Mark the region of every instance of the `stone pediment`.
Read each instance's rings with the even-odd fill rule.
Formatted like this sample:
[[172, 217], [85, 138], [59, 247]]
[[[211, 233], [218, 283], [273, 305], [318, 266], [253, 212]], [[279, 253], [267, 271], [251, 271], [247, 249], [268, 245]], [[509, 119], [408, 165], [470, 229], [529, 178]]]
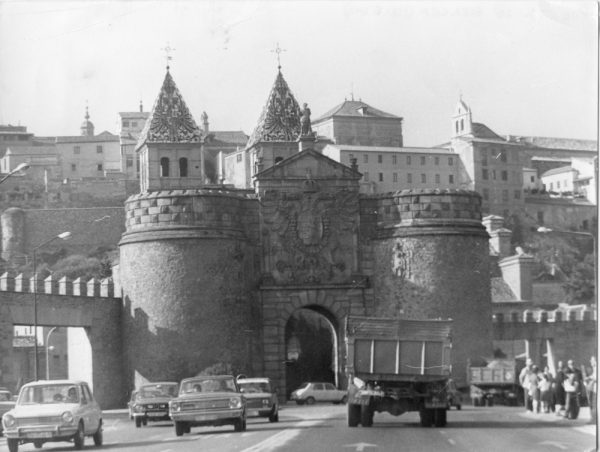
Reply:
[[351, 168], [313, 150], [306, 150], [290, 157], [269, 168], [260, 172], [254, 176], [256, 180], [261, 181], [277, 179], [300, 179], [323, 180], [337, 179], [354, 180], [360, 180], [362, 174]]

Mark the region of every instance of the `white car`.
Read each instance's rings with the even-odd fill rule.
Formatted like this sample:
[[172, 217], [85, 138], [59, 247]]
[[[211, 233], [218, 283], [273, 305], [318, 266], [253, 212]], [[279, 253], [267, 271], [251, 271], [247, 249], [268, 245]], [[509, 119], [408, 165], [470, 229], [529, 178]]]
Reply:
[[305, 403], [310, 405], [319, 402], [347, 403], [347, 391], [337, 389], [332, 383], [320, 382], [307, 382], [302, 384], [299, 388], [292, 392], [290, 398], [300, 405]]
[[17, 452], [20, 444], [33, 443], [36, 448], [41, 448], [44, 443], [60, 441], [73, 441], [75, 449], [83, 449], [85, 436], [92, 436], [95, 446], [101, 446], [103, 441], [102, 413], [89, 388], [88, 384], [82, 381], [68, 380], [53, 380], [28, 383], [21, 388], [15, 407], [2, 416], [2, 422], [8, 446], [9, 452]]
[[273, 386], [272, 381], [268, 378], [238, 378], [237, 383], [246, 400], [247, 416], [267, 417], [270, 422], [278, 422], [279, 418], [278, 416], [279, 406], [277, 393]]

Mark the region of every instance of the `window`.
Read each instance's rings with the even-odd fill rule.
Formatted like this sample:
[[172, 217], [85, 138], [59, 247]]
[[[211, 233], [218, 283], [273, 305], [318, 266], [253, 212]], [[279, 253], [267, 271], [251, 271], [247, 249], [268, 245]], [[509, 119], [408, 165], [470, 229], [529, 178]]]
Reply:
[[369, 174], [368, 172], [364, 172], [363, 175], [364, 182], [365, 181], [369, 181]]
[[132, 121], [131, 124], [132, 127], [135, 128], [139, 125], [138, 124], [137, 121]]
[[126, 160], [126, 167], [129, 168], [133, 166], [133, 158], [131, 157], [127, 157]]
[[382, 182], [383, 182], [384, 178], [383, 177], [383, 173], [380, 172], [379, 175], [379, 181]]
[[504, 202], [508, 202], [509, 198], [509, 195], [508, 190], [504, 189], [503, 191], [502, 189], [502, 201]]
[[453, 166], [453, 159], [454, 158], [450, 157], [448, 159], [448, 164], [449, 166]]
[[484, 168], [482, 170], [482, 179], [484, 180], [488, 180], [489, 178], [489, 176], [488, 169]]
[[364, 163], [368, 163], [368, 156], [369, 155], [365, 154], [363, 156], [363, 161]]
[[378, 155], [378, 163], [380, 163], [381, 165], [383, 158], [382, 160], [382, 155]]
[[521, 190], [517, 189], [514, 192], [514, 199], [520, 199], [521, 197]]
[[549, 185], [549, 190], [552, 191], [553, 189], [553, 184], [551, 181]]
[[488, 164], [488, 157], [487, 152], [485, 149], [481, 151], [481, 163], [483, 166], [487, 166]]
[[407, 165], [411, 165], [411, 161], [412, 162], [411, 156], [406, 156], [406, 163]]
[[74, 172], [77, 170], [77, 165], [74, 163], [72, 163], [71, 166], [71, 171]]
[[103, 147], [101, 145], [97, 145], [99, 146], [96, 146], [96, 153], [103, 153]]
[[535, 176], [531, 175], [533, 176], [530, 176], [530, 182], [533, 182], [531, 183], [535, 182]]
[[425, 165], [426, 164], [426, 160], [425, 156], [421, 156], [420, 159], [420, 163], [421, 165]]
[[544, 223], [544, 212], [542, 211], [538, 211], [537, 214], [537, 221], [539, 225], [543, 225]]
[[397, 165], [397, 157], [396, 155], [392, 155], [392, 163], [395, 165]]
[[413, 174], [409, 173], [407, 175], [407, 183], [412, 183], [412, 175]]
[[492, 176], [493, 180], [496, 180], [496, 170], [492, 170]]
[[438, 184], [440, 183], [440, 176], [439, 174], [435, 174], [435, 183]]
[[507, 152], [505, 151], [501, 151], [500, 154], [500, 159], [502, 162], [506, 162], [507, 160]]
[[103, 165], [102, 163], [98, 163], [97, 166], [97, 171], [103, 171]]
[[482, 196], [483, 194], [483, 199], [487, 201], [488, 199], [489, 201], [489, 189], [485, 188], [483, 190]]
[[435, 157], [434, 158], [434, 163], [437, 167], [439, 164], [439, 157], [437, 156]]
[[557, 189], [560, 189], [561, 188], [561, 184], [560, 181], [557, 181]]
[[180, 158], [179, 161], [179, 176], [182, 177], [187, 177], [188, 175], [188, 159], [186, 158]]
[[449, 175], [449, 184], [454, 184], [454, 175]]
[[421, 183], [426, 183], [426, 174], [421, 174]]
[[582, 229], [584, 230], [588, 230], [589, 228], [589, 221], [587, 220], [583, 220], [582, 225]]
[[125, 120], [123, 120], [122, 123], [122, 127], [129, 127], [129, 121]]
[[393, 175], [393, 182], [397, 183], [398, 181], [398, 174], [394, 172]]
[[74, 146], [74, 150], [73, 148], [74, 154], [80, 154], [81, 150], [80, 146]]
[[275, 164], [277, 164], [281, 162], [282, 160], [283, 162], [283, 157], [279, 156], [280, 157], [276, 157], [274, 161]]
[[236, 160], [237, 162], [241, 162], [242, 160], [242, 155], [240, 152], [238, 155], [237, 153]]
[[505, 170], [504, 169], [501, 173], [501, 177], [503, 181], [507, 181], [508, 179], [508, 172]]
[[166, 157], [164, 157], [160, 159], [160, 177], [169, 177], [169, 159]]

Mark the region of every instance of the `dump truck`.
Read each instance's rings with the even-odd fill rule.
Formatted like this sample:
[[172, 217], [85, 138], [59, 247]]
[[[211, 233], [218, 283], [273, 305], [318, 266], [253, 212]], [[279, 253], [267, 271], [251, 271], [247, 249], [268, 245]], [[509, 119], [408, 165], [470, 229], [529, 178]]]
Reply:
[[517, 367], [516, 361], [512, 360], [504, 360], [499, 359], [491, 361], [486, 367], [481, 367], [469, 366], [467, 375], [470, 388], [471, 398], [474, 406], [478, 406], [498, 404], [513, 406], [517, 405], [518, 391], [519, 391]]
[[395, 416], [411, 411], [419, 411], [421, 425], [425, 427], [433, 426], [442, 427], [446, 425], [448, 404], [448, 383], [451, 377], [451, 348], [452, 320], [411, 320], [355, 316], [349, 316], [345, 318], [346, 372], [348, 380], [348, 390], [347, 419], [349, 427], [355, 427], [360, 424], [364, 427], [372, 427], [375, 412], [387, 412]]

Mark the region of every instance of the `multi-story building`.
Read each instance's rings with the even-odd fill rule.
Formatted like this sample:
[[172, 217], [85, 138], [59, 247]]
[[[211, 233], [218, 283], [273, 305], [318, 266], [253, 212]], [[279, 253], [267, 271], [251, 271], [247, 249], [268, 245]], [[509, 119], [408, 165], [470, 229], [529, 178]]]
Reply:
[[142, 102], [140, 101], [139, 111], [135, 112], [119, 112], [118, 133], [120, 142], [121, 162], [121, 166], [120, 171], [124, 174], [127, 179], [135, 179], [139, 178], [140, 167], [139, 160], [136, 155], [135, 150], [136, 144], [148, 118], [150, 112], [144, 112]]
[[592, 203], [596, 203], [596, 176], [594, 166], [598, 158], [590, 159], [574, 158], [569, 165], [549, 170], [541, 175], [541, 180], [545, 190], [551, 193], [569, 196], [583, 197]]
[[333, 108], [312, 122], [312, 127], [319, 137], [326, 137], [336, 144], [345, 144], [363, 146], [396, 147], [403, 147], [402, 118], [392, 114], [374, 108], [364, 102], [352, 100], [347, 100]]
[[26, 126], [14, 126], [10, 125], [0, 125], [0, 157], [3, 156], [9, 146], [14, 148], [16, 146], [32, 146], [33, 134], [28, 132]]
[[56, 146], [11, 146], [6, 149], [4, 156], [0, 158], [0, 171], [3, 173], [9, 173], [22, 163], [27, 163], [31, 166], [27, 171], [28, 176], [41, 181], [50, 178], [60, 178], [62, 174], [59, 157], [56, 152]]
[[378, 193], [391, 192], [403, 189], [424, 188], [457, 188], [459, 162], [457, 156], [447, 149], [439, 148], [396, 147], [364, 146], [329, 144], [323, 148], [322, 153], [330, 158], [346, 165], [351, 166], [354, 160], [363, 176], [361, 180], [361, 193]]

